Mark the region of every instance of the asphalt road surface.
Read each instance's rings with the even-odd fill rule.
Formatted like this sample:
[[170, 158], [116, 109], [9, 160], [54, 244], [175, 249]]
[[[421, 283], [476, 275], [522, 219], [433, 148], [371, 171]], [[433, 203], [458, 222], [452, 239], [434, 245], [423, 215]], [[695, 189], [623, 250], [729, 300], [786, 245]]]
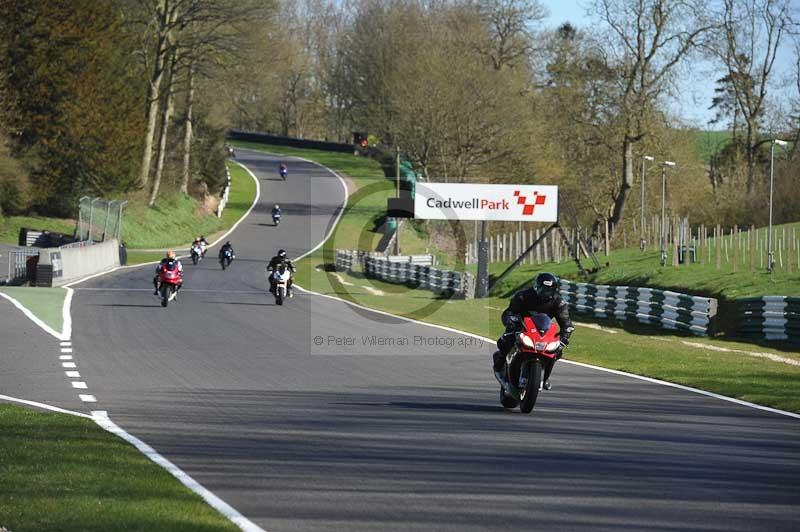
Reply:
[[[152, 293], [153, 267], [124, 270], [77, 285], [73, 305], [73, 343], [80, 372], [99, 402], [88, 407], [52, 393], [48, 398], [60, 406], [83, 410], [105, 410], [118, 425], [146, 442], [265, 530], [708, 530], [796, 530], [800, 528], [800, 425], [797, 420], [684, 391], [574, 365], [560, 364], [553, 376], [553, 391], [543, 393], [532, 416], [502, 411], [488, 361], [493, 346], [467, 342], [462, 336], [415, 323], [388, 321], [333, 300], [302, 292], [279, 308], [265, 291], [264, 263], [281, 246], [295, 256], [317, 245], [341, 206], [344, 192], [338, 179], [313, 164], [291, 160], [288, 181], [278, 180], [276, 158], [239, 149], [237, 158], [259, 177], [262, 199], [231, 237], [238, 257], [229, 271], [220, 271], [214, 248], [197, 267], [185, 260], [185, 287], [176, 303], [163, 310]], [[272, 227], [269, 210], [277, 202], [285, 211], [280, 227]], [[373, 335], [390, 345], [374, 345]]]

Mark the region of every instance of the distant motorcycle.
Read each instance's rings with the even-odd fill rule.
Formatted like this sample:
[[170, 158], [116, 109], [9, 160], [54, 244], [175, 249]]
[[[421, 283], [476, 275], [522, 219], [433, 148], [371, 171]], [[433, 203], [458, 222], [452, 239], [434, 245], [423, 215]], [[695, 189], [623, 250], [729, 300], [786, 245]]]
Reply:
[[277, 269], [272, 272], [271, 278], [274, 282], [274, 293], [276, 305], [282, 305], [284, 300], [288, 297], [288, 283], [291, 277], [291, 272], [285, 264], [281, 264]]
[[281, 165], [279, 169], [279, 173], [282, 179], [285, 181], [287, 177], [288, 171], [287, 167], [285, 165]]
[[273, 222], [275, 226], [278, 226], [280, 222], [281, 218], [281, 214], [278, 212], [276, 212], [272, 214], [272, 216]]
[[235, 257], [231, 249], [225, 249], [220, 259], [220, 263], [223, 270], [230, 266], [232, 262]]
[[507, 354], [503, 371], [495, 374], [501, 385], [500, 399], [503, 406], [510, 409], [519, 406], [521, 412], [530, 413], [533, 409], [539, 392], [542, 388], [544, 368], [551, 360], [555, 359], [560, 348], [559, 330], [555, 322], [546, 314], [533, 312], [528, 316], [523, 317], [520, 330], [514, 333], [516, 337], [515, 345]]
[[198, 265], [198, 262], [202, 260], [204, 254], [204, 250], [201, 244], [194, 244], [191, 248], [191, 258], [194, 265]]
[[176, 299], [178, 288], [181, 283], [182, 276], [175, 262], [170, 262], [161, 267], [159, 274], [159, 289], [161, 297], [161, 303], [162, 307], [167, 307], [168, 303], [173, 300]]

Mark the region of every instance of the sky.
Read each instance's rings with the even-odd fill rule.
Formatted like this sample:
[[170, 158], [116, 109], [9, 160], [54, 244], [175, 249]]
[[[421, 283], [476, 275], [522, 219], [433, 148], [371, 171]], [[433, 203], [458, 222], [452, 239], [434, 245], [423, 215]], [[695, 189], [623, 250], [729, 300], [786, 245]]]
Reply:
[[[681, 71], [678, 82], [679, 99], [669, 102], [670, 110], [690, 125], [704, 129], [724, 129], [726, 124], [710, 125], [707, 123], [714, 117], [714, 113], [708, 109], [714, 94], [715, 80], [722, 77], [721, 71], [717, 70], [714, 65], [708, 62], [700, 62], [689, 71]], [[555, 28], [567, 21], [578, 27], [585, 28], [592, 24], [592, 19], [586, 16], [586, 6], [590, 3], [585, 0], [539, 0], [550, 12], [550, 17], [543, 22], [547, 28]], [[793, 69], [791, 47], [788, 38], [783, 43], [783, 48], [776, 61], [774, 72], [777, 76], [789, 75]]]

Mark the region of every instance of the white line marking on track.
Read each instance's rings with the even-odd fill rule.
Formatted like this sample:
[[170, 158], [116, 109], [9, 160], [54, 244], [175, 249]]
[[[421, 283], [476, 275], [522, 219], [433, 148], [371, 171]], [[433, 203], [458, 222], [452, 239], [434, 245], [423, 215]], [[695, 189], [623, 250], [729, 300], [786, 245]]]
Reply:
[[61, 339], [65, 341], [71, 340], [72, 328], [71, 309], [71, 305], [74, 293], [72, 289], [67, 285], [65, 288], [67, 292], [62, 307], [62, 328]]
[[71, 355], [62, 355], [58, 357], [60, 358], [58, 359], [63, 360], [72, 360], [73, 358], [73, 356]]
[[62, 367], [67, 368], [76, 368], [76, 364], [73, 362], [63, 362], [62, 365]]
[[[616, 370], [609, 369], [569, 360], [562, 360], [563, 363], [576, 365], [588, 368], [631, 378], [695, 393], [747, 407], [794, 418], [800, 419], [800, 414], [772, 408], [694, 388]], [[468, 332], [436, 324], [428, 323], [370, 308], [333, 296], [318, 293], [304, 288], [295, 283], [295, 287], [304, 292], [321, 297], [335, 300], [360, 309], [429, 327], [435, 328], [486, 341], [493, 344], [495, 340]]]
[[61, 341], [60, 344], [60, 346], [64, 347], [68, 347], [72, 346], [72, 342], [70, 341]]
[[81, 401], [86, 402], [91, 402], [93, 403], [98, 401], [94, 395], [84, 394], [79, 394], [79, 397]]
[[141, 453], [166, 470], [187, 487], [199, 495], [210, 505], [246, 532], [265, 532], [264, 530], [246, 518], [231, 506], [215, 495], [174, 464], [162, 456], [153, 448], [134, 436], [128, 433], [114, 423], [104, 411], [92, 411], [93, 418], [97, 424], [112, 433], [120, 437], [136, 447]]
[[93, 419], [90, 415], [53, 406], [38, 402], [18, 398], [4, 395], [0, 395], [0, 400], [28, 405], [50, 411], [86, 418]]
[[70, 347], [63, 347], [61, 348], [60, 349], [61, 353], [72, 353], [73, 351], [74, 350]]
[[79, 372], [77, 371], [66, 371], [65, 373], [68, 378], [79, 378], [81, 377]]
[[71, 381], [72, 387], [78, 389], [88, 389], [88, 387], [86, 383], [82, 381]]

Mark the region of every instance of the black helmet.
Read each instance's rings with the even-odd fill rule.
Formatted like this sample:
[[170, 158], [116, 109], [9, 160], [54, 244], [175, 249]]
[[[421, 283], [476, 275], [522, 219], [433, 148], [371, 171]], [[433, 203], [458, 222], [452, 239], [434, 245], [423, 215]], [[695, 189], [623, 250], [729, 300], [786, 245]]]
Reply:
[[284, 257], [286, 256], [286, 251], [284, 249], [280, 249], [278, 252], [278, 256], [283, 258]]
[[545, 300], [551, 300], [558, 294], [559, 280], [554, 274], [545, 272], [537, 275], [535, 283], [535, 291], [539, 297]]

